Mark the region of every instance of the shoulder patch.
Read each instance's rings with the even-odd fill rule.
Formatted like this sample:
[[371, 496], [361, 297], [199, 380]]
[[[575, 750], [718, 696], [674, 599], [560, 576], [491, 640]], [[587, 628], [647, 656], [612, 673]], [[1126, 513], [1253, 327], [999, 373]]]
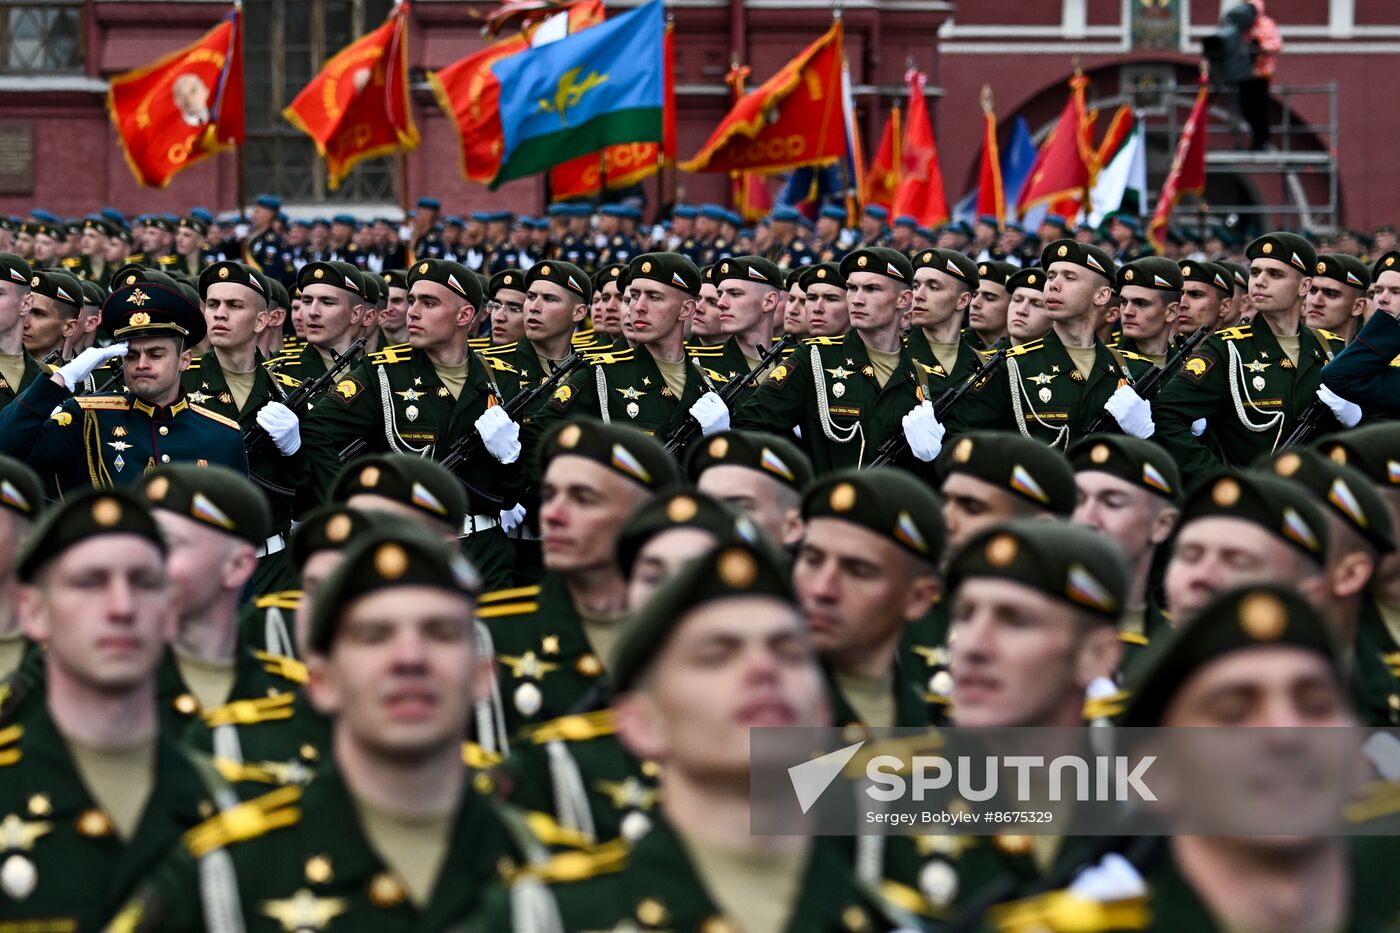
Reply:
[[365, 388], [364, 383], [351, 372], [342, 377], [328, 394], [332, 398], [344, 405], [348, 406]]
[[211, 420], [218, 422], [237, 431], [242, 430], [238, 422], [197, 405], [191, 404], [189, 407], [191, 411]]
[[1213, 366], [1215, 361], [1210, 357], [1199, 354], [1194, 354], [1183, 363], [1180, 373], [1198, 382], [1202, 379]]
[[541, 587], [536, 585], [498, 590], [484, 594], [477, 599], [478, 606], [488, 604], [519, 600], [537, 597], [541, 591]]
[[108, 410], [125, 411], [130, 409], [130, 403], [127, 397], [120, 395], [94, 395], [90, 396], [75, 396], [74, 400], [82, 410]]
[[188, 850], [197, 858], [233, 843], [253, 839], [279, 828], [293, 825], [300, 820], [300, 811], [294, 806], [302, 796], [301, 788], [294, 786], [286, 786], [231, 808], [196, 826], [184, 834], [183, 841]]
[[783, 384], [793, 371], [793, 365], [783, 362], [771, 370], [764, 381], [764, 384], [777, 386]]

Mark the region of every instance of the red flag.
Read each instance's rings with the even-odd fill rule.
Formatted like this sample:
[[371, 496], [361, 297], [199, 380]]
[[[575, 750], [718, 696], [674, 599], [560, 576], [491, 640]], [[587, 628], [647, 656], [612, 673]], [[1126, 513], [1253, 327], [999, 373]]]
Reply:
[[891, 211], [899, 181], [901, 130], [900, 108], [896, 105], [891, 110], [876, 154], [865, 181], [865, 191], [862, 199], [865, 206], [880, 206]]
[[218, 151], [241, 144], [244, 139], [244, 102], [241, 13], [236, 6], [220, 23], [193, 44], [144, 67], [113, 77], [109, 88], [108, 109], [131, 170], [141, 185], [164, 188], [176, 173]]
[[845, 120], [842, 97], [842, 27], [840, 21], [758, 88], [741, 98], [693, 158], [679, 166], [686, 172], [723, 171], [776, 171], [804, 165], [825, 164], [846, 155]]
[[1164, 182], [1156, 209], [1148, 228], [1148, 240], [1159, 253], [1165, 249], [1162, 233], [1168, 224], [1173, 209], [1186, 194], [1202, 194], [1205, 189], [1205, 164], [1208, 115], [1206, 111], [1209, 87], [1202, 82], [1191, 112], [1182, 130], [1168, 176]]
[[334, 55], [282, 113], [288, 121], [312, 138], [327, 165], [329, 187], [334, 190], [358, 162], [401, 150], [412, 151], [420, 139], [410, 111], [408, 91], [407, 33], [408, 3], [401, 3], [393, 9], [383, 25]]
[[1017, 207], [1022, 214], [1037, 204], [1049, 202], [1060, 204], [1066, 216], [1072, 216], [1085, 198], [1091, 179], [1094, 152], [1089, 135], [1093, 122], [1086, 113], [1085, 92], [1089, 78], [1077, 73], [1070, 81], [1071, 95], [1056, 125], [1040, 149]]
[[911, 215], [922, 226], [930, 227], [947, 221], [949, 213], [936, 146], [923, 92], [927, 76], [912, 70], [908, 76], [910, 87], [910, 104], [900, 161], [900, 182], [894, 198], [893, 212], [896, 216]]
[[[499, 171], [504, 139], [499, 112], [499, 83], [492, 71], [495, 62], [530, 48], [530, 32], [519, 34], [475, 52], [436, 72], [429, 72], [427, 77], [439, 105], [455, 124], [458, 131], [463, 176], [466, 180], [487, 183], [493, 180]], [[572, 33], [603, 21], [603, 0], [584, 0], [568, 7], [568, 31]]]
[[1005, 197], [1001, 172], [996, 118], [992, 105], [990, 86], [984, 85], [982, 93], [982, 105], [984, 112], [984, 141], [979, 176], [978, 198], [976, 210], [978, 215], [991, 215], [1000, 221], [1005, 218]]

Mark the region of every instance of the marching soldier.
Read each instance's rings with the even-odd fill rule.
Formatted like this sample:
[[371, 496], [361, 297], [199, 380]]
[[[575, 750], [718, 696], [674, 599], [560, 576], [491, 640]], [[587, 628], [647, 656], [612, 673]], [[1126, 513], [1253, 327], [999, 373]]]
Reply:
[[[21, 625], [19, 598], [20, 583], [17, 574], [19, 556], [45, 506], [43, 485], [37, 474], [20, 462], [9, 457], [0, 457], [0, 684], [25, 662], [40, 663], [37, 644], [26, 638]], [[4, 705], [0, 702], [0, 716]]]
[[28, 263], [14, 253], [0, 253], [0, 412], [44, 372], [37, 361], [25, 351], [23, 338], [24, 327], [33, 274]]
[[804, 290], [803, 311], [807, 329], [807, 337], [843, 338], [851, 329], [846, 283], [841, 273], [839, 264], [834, 262], [824, 262], [818, 265], [807, 267], [801, 273], [801, 286]]
[[812, 250], [798, 234], [797, 225], [802, 218], [796, 209], [789, 207], [776, 207], [769, 216], [771, 223], [771, 242], [763, 257], [775, 264], [783, 272], [819, 261]]
[[411, 237], [412, 247], [409, 256], [410, 263], [427, 259], [442, 258], [444, 247], [436, 222], [442, 206], [438, 199], [429, 197], [421, 197], [411, 218]]
[[964, 254], [948, 250], [929, 249], [913, 256], [914, 284], [911, 317], [912, 326], [906, 338], [908, 352], [922, 368], [921, 381], [927, 383], [926, 396], [935, 400], [946, 390], [960, 385], [975, 372], [981, 362], [977, 347], [962, 327], [963, 319], [981, 284], [977, 265]]
[[1008, 262], [990, 259], [978, 264], [978, 283], [968, 309], [968, 328], [975, 337], [979, 350], [988, 351], [1007, 344], [1007, 319], [1011, 297], [1007, 281], [1018, 272], [1018, 266]]
[[384, 270], [380, 275], [385, 296], [385, 308], [380, 325], [381, 337], [379, 345], [382, 348], [407, 342], [408, 334], [406, 317], [408, 305], [408, 286], [406, 273], [399, 269]]
[[795, 444], [778, 436], [759, 432], [727, 431], [712, 435], [694, 449], [687, 459], [687, 476], [697, 489], [742, 511], [776, 543], [789, 552], [801, 542], [804, 529], [801, 506], [803, 493], [811, 483], [813, 476], [811, 463]]
[[36, 360], [62, 361], [68, 359], [65, 353], [69, 341], [78, 334], [78, 319], [81, 313], [84, 297], [80, 280], [66, 271], [51, 269], [38, 269], [31, 274], [29, 299], [23, 325], [23, 339], [25, 351]]
[[[493, 347], [484, 353], [494, 361], [503, 361], [506, 365], [498, 378], [508, 400], [520, 392], [528, 391], [546, 380], [570, 355], [574, 348], [573, 339], [577, 326], [586, 318], [593, 295], [593, 281], [578, 267], [567, 261], [537, 263], [522, 275], [519, 271], [502, 273], [501, 286], [507, 285], [504, 276], [513, 276], [510, 284], [521, 284], [524, 290], [523, 317], [524, 338], [515, 342]], [[532, 412], [521, 412], [524, 418], [533, 417]]]
[[1179, 335], [1189, 335], [1204, 325], [1214, 331], [1226, 326], [1225, 322], [1231, 315], [1234, 292], [1233, 272], [1217, 263], [1182, 259], [1178, 264], [1181, 270], [1183, 285], [1178, 309], [1177, 330]]
[[1371, 274], [1367, 266], [1354, 256], [1342, 254], [1321, 254], [1318, 259], [1304, 305], [1304, 322], [1323, 342], [1330, 361], [1354, 338], [1364, 321], [1367, 310], [1367, 295], [1371, 282]]
[[1400, 353], [1400, 326], [1397, 322], [1400, 306], [1400, 252], [1391, 251], [1378, 258], [1371, 268], [1376, 311], [1359, 331], [1353, 341], [1323, 371], [1323, 385], [1328, 391], [1361, 407], [1372, 417], [1393, 418], [1400, 409], [1394, 393], [1400, 381], [1390, 364]]
[[275, 226], [276, 220], [282, 204], [281, 199], [271, 195], [264, 194], [257, 197], [252, 214], [252, 229], [244, 248], [244, 261], [270, 278], [274, 278], [289, 286], [297, 280], [297, 271]]
[[817, 220], [815, 234], [817, 242], [813, 245], [814, 263], [839, 263], [844, 257], [846, 251], [841, 244], [841, 236], [848, 217], [845, 208], [837, 205], [825, 205], [821, 209]]
[[742, 377], [756, 368], [762, 354], [770, 348], [774, 339], [776, 321], [781, 318], [783, 273], [772, 261], [758, 256], [740, 256], [719, 261], [710, 272], [717, 292], [715, 309], [718, 313], [721, 334], [724, 338], [723, 354], [713, 367], [723, 373], [726, 381]]
[[1120, 268], [1117, 273], [1116, 290], [1123, 300], [1120, 311], [1121, 335], [1116, 345], [1120, 351], [1129, 351], [1150, 361], [1154, 367], [1162, 368], [1180, 331], [1178, 323], [1180, 300], [1184, 284], [1181, 270], [1176, 262], [1160, 257], [1151, 256], [1136, 260]]
[[205, 251], [208, 222], [193, 216], [185, 216], [179, 220], [174, 243], [174, 254], [176, 261], [171, 267], [163, 269], [168, 273], [177, 272], [194, 279], [198, 278], [205, 265]]
[[594, 306], [593, 319], [595, 332], [602, 350], [626, 349], [630, 346], [624, 334], [622, 324], [622, 288], [628, 266], [624, 264], [609, 264], [600, 267], [593, 276], [594, 294]]
[[305, 264], [298, 276], [296, 285], [301, 300], [300, 315], [306, 343], [300, 349], [288, 348], [273, 364], [277, 378], [286, 387], [293, 388], [303, 382], [314, 379], [329, 370], [334, 358], [343, 355], [354, 341], [368, 310], [365, 306], [364, 283], [358, 270], [348, 264], [317, 261]]
[[599, 210], [599, 233], [607, 239], [604, 246], [599, 250], [596, 261], [598, 265], [619, 264], [626, 265], [634, 257], [644, 251], [634, 236], [621, 228], [625, 222], [635, 223], [640, 217], [640, 212], [633, 206], [617, 204], [605, 204]]
[[503, 347], [525, 339], [524, 307], [527, 295], [524, 289], [524, 275], [518, 270], [507, 270], [491, 277], [486, 293], [488, 300], [487, 305], [490, 315], [490, 347]]

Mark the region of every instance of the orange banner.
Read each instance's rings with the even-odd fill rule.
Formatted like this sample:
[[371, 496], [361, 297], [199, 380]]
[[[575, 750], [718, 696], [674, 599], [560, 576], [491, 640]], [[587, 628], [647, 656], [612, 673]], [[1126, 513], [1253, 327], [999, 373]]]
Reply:
[[899, 183], [901, 158], [900, 147], [902, 138], [900, 109], [897, 105], [892, 107], [880, 143], [866, 179], [863, 203], [867, 206], [879, 206], [888, 211], [892, 209], [895, 195]]

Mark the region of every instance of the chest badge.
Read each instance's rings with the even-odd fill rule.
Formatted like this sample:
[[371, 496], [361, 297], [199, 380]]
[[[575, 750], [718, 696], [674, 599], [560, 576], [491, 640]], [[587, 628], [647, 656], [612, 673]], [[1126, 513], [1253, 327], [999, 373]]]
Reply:
[[187, 393], [188, 399], [196, 404], [203, 405], [210, 397], [209, 395], [201, 391]]
[[413, 388], [408, 389], [394, 393], [409, 402], [413, 402], [424, 396], [423, 393], [419, 392]]
[[410, 422], [415, 421], [419, 414], [418, 406], [410, 404], [405, 408], [405, 415]]
[[348, 905], [344, 899], [334, 898], [317, 898], [310, 890], [302, 888], [288, 899], [263, 901], [259, 906], [261, 913], [279, 922], [287, 933], [297, 933], [326, 929], [334, 918], [346, 912]]
[[834, 397], [840, 398], [845, 394], [846, 388], [844, 383], [838, 382], [833, 385], [831, 390]]

